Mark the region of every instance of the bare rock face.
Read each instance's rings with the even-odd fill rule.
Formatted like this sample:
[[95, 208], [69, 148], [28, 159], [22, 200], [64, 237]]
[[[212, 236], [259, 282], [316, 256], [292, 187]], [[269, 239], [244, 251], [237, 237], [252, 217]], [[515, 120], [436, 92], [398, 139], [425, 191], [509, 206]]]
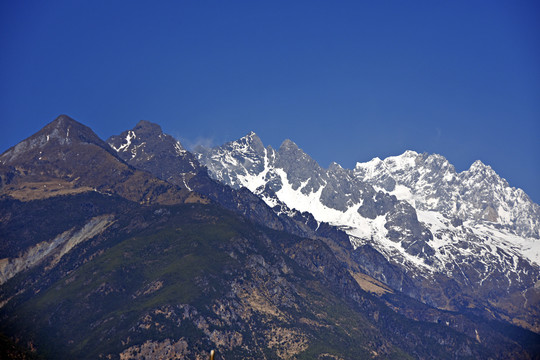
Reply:
[[48, 261], [47, 269], [53, 267], [59, 262], [61, 258], [77, 245], [92, 238], [101, 233], [112, 224], [114, 217], [105, 215], [90, 219], [81, 229], [73, 228], [62, 233], [50, 241], [44, 241], [37, 244], [26, 249], [15, 257], [0, 258], [0, 286], [8, 280], [12, 278], [20, 272], [30, 269], [43, 262]]
[[[166, 339], [160, 342], [147, 340], [143, 345], [135, 345], [130, 347], [119, 354], [121, 360], [129, 360], [134, 359], [138, 360], [153, 359], [184, 359], [190, 355], [187, 342], [185, 340], [181, 339], [177, 341], [173, 341], [170, 339]], [[203, 358], [202, 355], [196, 359]]]
[[[380, 191], [372, 196], [368, 196], [363, 200], [362, 205], [358, 208], [358, 212], [361, 216], [374, 220], [377, 216], [381, 216], [385, 215], [394, 209], [398, 201], [396, 197]], [[415, 214], [412, 214], [411, 209], [408, 209], [411, 216], [415, 216]]]

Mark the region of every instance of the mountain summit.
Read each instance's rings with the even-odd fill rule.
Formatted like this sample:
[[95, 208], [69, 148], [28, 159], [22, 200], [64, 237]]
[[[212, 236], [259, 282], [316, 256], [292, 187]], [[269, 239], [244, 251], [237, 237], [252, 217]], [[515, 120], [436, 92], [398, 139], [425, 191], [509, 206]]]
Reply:
[[107, 141], [111, 148], [115, 150], [119, 157], [131, 165], [143, 170], [148, 171], [162, 179], [184, 187], [188, 188], [187, 182], [196, 172], [200, 171], [200, 166], [194, 156], [185, 150], [181, 143], [169, 135], [163, 133], [159, 125], [141, 119], [133, 129], [125, 131], [119, 135], [111, 136]]
[[66, 146], [74, 144], [89, 145], [97, 146], [113, 155], [114, 154], [106, 143], [102, 140], [89, 128], [66, 115], [60, 115], [53, 121], [48, 124], [35, 134], [9, 149], [0, 156], [0, 163], [4, 165], [9, 165], [13, 164], [18, 160], [41, 160], [40, 156], [34, 157], [44, 152], [42, 151], [51, 151], [53, 147], [61, 146]]

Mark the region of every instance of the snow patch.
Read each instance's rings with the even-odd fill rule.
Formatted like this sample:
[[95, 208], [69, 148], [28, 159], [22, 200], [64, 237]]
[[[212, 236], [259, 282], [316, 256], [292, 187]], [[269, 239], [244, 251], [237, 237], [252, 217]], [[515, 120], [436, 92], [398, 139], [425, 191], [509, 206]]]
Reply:
[[112, 145], [111, 146], [114, 150], [118, 152], [123, 151], [127, 151], [131, 144], [132, 140], [136, 138], [136, 133], [130, 130], [129, 130], [127, 134], [124, 142], [117, 148]]

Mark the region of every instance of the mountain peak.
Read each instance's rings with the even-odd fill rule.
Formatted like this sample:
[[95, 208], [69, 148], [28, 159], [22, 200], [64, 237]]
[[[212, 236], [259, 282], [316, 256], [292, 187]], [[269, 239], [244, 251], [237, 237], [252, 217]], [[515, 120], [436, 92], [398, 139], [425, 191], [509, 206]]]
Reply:
[[332, 162], [329, 166], [327, 170], [328, 173], [331, 174], [345, 173], [349, 171], [347, 170], [345, 170], [341, 165], [336, 162]]
[[419, 155], [419, 153], [413, 150], [406, 150], [402, 155], [402, 156], [409, 157], [415, 157]]
[[463, 172], [461, 176], [467, 177], [480, 178], [478, 179], [488, 180], [493, 183], [498, 183], [496, 182], [502, 181], [505, 186], [509, 186], [504, 178], [503, 179], [493, 170], [491, 166], [485, 164], [479, 160], [475, 160], [468, 170]]
[[52, 123], [60, 124], [73, 122], [75, 123], [79, 123], [69, 116], [65, 114], [60, 114]]
[[76, 133], [84, 133], [88, 135], [91, 134], [97, 138], [98, 138], [92, 130], [88, 127], [78, 122], [67, 115], [62, 114], [55, 119], [40, 130], [37, 134], [47, 134], [50, 136], [54, 134], [54, 136], [60, 135], [65, 135], [65, 137], [69, 137], [70, 133], [73, 137]]
[[264, 153], [264, 146], [261, 140], [255, 132], [251, 131], [246, 135], [239, 139], [228, 144], [232, 145], [236, 150], [242, 153], [248, 151], [248, 152], [253, 150], [257, 153]]
[[295, 143], [289, 139], [285, 139], [282, 143], [279, 149], [280, 152], [287, 151], [295, 150], [299, 150], [299, 148], [296, 143]]
[[162, 128], [158, 124], [145, 120], [140, 120], [133, 129], [133, 131], [137, 132], [152, 133], [161, 134], [163, 133]]
[[470, 165], [469, 171], [478, 172], [476, 171], [488, 170], [492, 170], [491, 166], [485, 164], [480, 160], [475, 160], [471, 166]]
[[244, 140], [249, 143], [255, 143], [253, 142], [260, 143], [262, 146], [262, 141], [254, 131], [250, 131], [250, 132], [238, 140]]
[[163, 133], [161, 126], [146, 120], [140, 120], [132, 130], [127, 130], [118, 135], [111, 136], [107, 141], [112, 148], [119, 152], [129, 152], [133, 157], [137, 153], [138, 149], [144, 152], [141, 146], [153, 148], [152, 152], [167, 152], [172, 151], [172, 153], [177, 154], [183, 153], [185, 150], [179, 141], [178, 141], [171, 136]]
[[108, 145], [102, 140], [88, 127], [78, 122], [66, 115], [61, 115], [48, 124], [36, 133], [5, 152], [0, 156], [0, 161], [5, 164], [10, 163], [21, 157], [30, 156], [36, 152], [43, 152], [45, 148], [50, 149], [56, 146], [62, 147], [74, 144], [91, 144], [99, 146], [112, 154], [112, 150], [110, 150]]
[[184, 177], [186, 173], [193, 173], [199, 171], [199, 165], [193, 154], [187, 151], [180, 142], [170, 135], [163, 133], [161, 127], [157, 124], [144, 120], [140, 120], [132, 130], [127, 130], [118, 135], [111, 136], [107, 141], [111, 148], [115, 150], [118, 156], [129, 164], [135, 167], [149, 172], [161, 179], [165, 180], [177, 185], [187, 187]]
[[355, 167], [355, 169], [358, 168], [372, 167], [379, 164], [383, 162], [379, 157], [375, 157], [370, 160], [371, 161], [365, 162], [356, 162]]

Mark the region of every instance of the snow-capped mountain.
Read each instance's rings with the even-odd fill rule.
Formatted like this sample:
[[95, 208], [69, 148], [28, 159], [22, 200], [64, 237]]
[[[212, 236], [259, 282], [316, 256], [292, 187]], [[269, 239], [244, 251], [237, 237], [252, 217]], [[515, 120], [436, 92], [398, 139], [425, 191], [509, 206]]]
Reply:
[[473, 163], [469, 170], [457, 173], [452, 165], [442, 156], [436, 155], [419, 154], [413, 151], [408, 151], [403, 154], [382, 160], [376, 158], [366, 163], [357, 163], [353, 173], [376, 188], [385, 190], [399, 199], [406, 200], [415, 206], [418, 210], [435, 211], [449, 217], [454, 217], [492, 224], [524, 237], [540, 238], [540, 207], [532, 202], [521, 189], [512, 188], [505, 180], [500, 178], [491, 167], [478, 160]]
[[133, 129], [125, 131], [118, 135], [111, 136], [107, 141], [110, 146], [125, 162], [134, 167], [148, 172], [159, 178], [202, 195], [209, 200], [217, 203], [232, 211], [242, 215], [254, 222], [278, 230], [284, 230], [300, 236], [307, 236], [313, 233], [312, 229], [303, 222], [297, 222], [285, 215], [279, 216], [257, 196], [247, 189], [233, 189], [210, 177], [206, 168], [200, 165], [195, 156], [184, 148], [181, 143], [168, 134], [163, 133], [161, 127], [157, 124], [146, 121], [140, 121]]
[[163, 133], [159, 125], [147, 121], [141, 120], [137, 124], [132, 130], [128, 130], [119, 135], [110, 137], [107, 141], [111, 148], [115, 150], [120, 157], [131, 165], [143, 169], [152, 173], [160, 178], [189, 189], [188, 183], [190, 178], [194, 176], [200, 170], [200, 166], [194, 156], [190, 152], [186, 151], [179, 141], [175, 139], [171, 136]]
[[[532, 328], [538, 328], [538, 317], [529, 314], [538, 312], [538, 300], [531, 300], [538, 291], [540, 270], [540, 209], [522, 190], [512, 188], [489, 167], [477, 160], [468, 171], [457, 173], [452, 165], [442, 156], [421, 154], [411, 151], [384, 160], [376, 159], [366, 163], [358, 163], [353, 170], [343, 168], [334, 162], [325, 170], [290, 140], [285, 140], [277, 151], [269, 146], [265, 148], [258, 136], [252, 132], [243, 138], [212, 149], [198, 149], [198, 161], [207, 167], [212, 177], [235, 188], [246, 187], [279, 212], [287, 208], [312, 214], [318, 222], [326, 222], [345, 230], [357, 251], [362, 252], [367, 247], [373, 248], [415, 280], [421, 289], [418, 294], [410, 294], [429, 304], [442, 308], [452, 309], [458, 307], [484, 307], [488, 303], [504, 316], [511, 317], [525, 308]], [[371, 275], [398, 290], [402, 290], [403, 282], [392, 282], [385, 273], [372, 271]]]

